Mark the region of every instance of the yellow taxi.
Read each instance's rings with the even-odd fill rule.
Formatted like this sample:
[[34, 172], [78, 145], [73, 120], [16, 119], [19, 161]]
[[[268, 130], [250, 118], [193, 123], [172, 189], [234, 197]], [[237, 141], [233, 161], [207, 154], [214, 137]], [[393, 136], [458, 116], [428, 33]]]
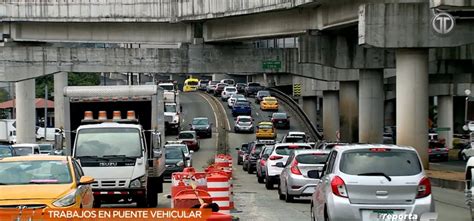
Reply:
[[274, 97], [264, 97], [260, 104], [260, 109], [263, 110], [273, 110], [277, 111], [279, 107], [277, 99]]
[[256, 138], [259, 139], [275, 139], [276, 137], [276, 130], [272, 122], [261, 122], [257, 125], [256, 134]]
[[24, 156], [4, 158], [0, 158], [0, 209], [5, 208], [39, 209], [52, 208], [92, 208], [94, 197], [90, 184], [94, 182], [93, 178], [88, 176], [84, 176], [82, 169], [75, 159], [68, 156], [52, 156], [32, 155], [30, 156]]
[[183, 92], [190, 92], [197, 91], [199, 82], [199, 79], [190, 77], [192, 78], [189, 78], [184, 81]]

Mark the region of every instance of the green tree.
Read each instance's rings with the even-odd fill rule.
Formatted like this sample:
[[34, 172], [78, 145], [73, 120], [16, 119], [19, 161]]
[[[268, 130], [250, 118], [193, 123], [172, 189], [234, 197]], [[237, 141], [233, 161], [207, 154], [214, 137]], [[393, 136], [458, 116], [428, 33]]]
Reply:
[[[75, 73], [73, 72], [68, 74], [68, 86], [91, 86], [100, 84], [100, 74], [96, 73]], [[53, 99], [54, 87], [54, 79], [53, 75], [49, 75], [37, 78], [36, 79], [36, 98], [44, 98], [45, 94], [45, 85], [49, 86], [48, 87], [48, 99]], [[1, 91], [0, 93], [0, 99], [1, 97]]]

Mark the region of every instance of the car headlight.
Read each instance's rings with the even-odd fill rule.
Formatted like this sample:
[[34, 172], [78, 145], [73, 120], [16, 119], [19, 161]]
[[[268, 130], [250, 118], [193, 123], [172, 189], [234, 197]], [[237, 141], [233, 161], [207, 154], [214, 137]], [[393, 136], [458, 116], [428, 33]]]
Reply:
[[144, 186], [146, 182], [145, 181], [146, 177], [144, 176], [137, 178], [131, 181], [129, 187], [132, 188], [139, 188]]
[[76, 203], [76, 190], [73, 190], [61, 198], [53, 202], [52, 204], [57, 207], [67, 207], [72, 205]]
[[179, 121], [179, 116], [177, 115], [176, 114], [173, 118], [173, 123], [178, 123]]
[[184, 162], [182, 161], [180, 161], [176, 163], [176, 166], [180, 167], [184, 166]]

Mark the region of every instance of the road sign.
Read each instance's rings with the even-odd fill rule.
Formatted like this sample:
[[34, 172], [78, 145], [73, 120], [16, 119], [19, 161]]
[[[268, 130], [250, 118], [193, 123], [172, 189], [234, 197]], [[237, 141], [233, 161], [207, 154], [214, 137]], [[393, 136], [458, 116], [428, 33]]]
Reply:
[[266, 60], [268, 61], [263, 61], [262, 65], [263, 69], [274, 69], [278, 70], [281, 69], [281, 61], [277, 60]]
[[449, 131], [452, 129], [448, 127], [442, 127], [440, 128], [436, 128], [436, 131], [439, 132]]
[[301, 96], [301, 84], [293, 84], [293, 96], [297, 97]]

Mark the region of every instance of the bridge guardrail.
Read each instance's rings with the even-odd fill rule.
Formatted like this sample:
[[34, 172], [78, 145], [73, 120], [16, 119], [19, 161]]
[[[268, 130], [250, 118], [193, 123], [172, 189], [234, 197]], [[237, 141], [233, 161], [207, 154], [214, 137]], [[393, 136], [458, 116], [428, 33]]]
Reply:
[[309, 118], [296, 101], [291, 98], [291, 97], [279, 90], [274, 88], [267, 88], [272, 94], [274, 96], [285, 103], [291, 108], [294, 113], [298, 115], [303, 121], [306, 128], [312, 138], [317, 138], [318, 142], [319, 141], [323, 140], [323, 136], [317, 129], [310, 120]]

